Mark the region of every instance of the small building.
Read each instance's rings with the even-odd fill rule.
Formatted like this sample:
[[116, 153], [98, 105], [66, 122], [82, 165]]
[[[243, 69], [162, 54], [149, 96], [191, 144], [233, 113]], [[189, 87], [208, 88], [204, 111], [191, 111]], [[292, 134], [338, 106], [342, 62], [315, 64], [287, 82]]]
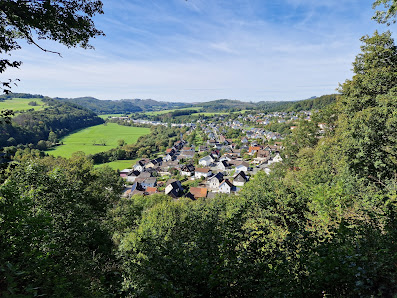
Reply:
[[142, 187], [146, 189], [149, 187], [155, 187], [157, 182], [157, 179], [154, 177], [149, 177], [151, 178], [146, 178], [142, 183]]
[[169, 183], [167, 181], [167, 185], [165, 189], [165, 193], [173, 198], [178, 198], [183, 196], [183, 188], [181, 182], [178, 180], [174, 180], [173, 182]]
[[218, 173], [212, 177], [208, 180], [208, 184], [209, 188], [214, 189], [218, 189], [223, 180], [224, 175], [222, 173]]
[[234, 178], [233, 180], [233, 184], [236, 186], [244, 186], [244, 184], [248, 181], [248, 177], [245, 175], [244, 171], [240, 171]]
[[195, 199], [202, 198], [206, 198], [207, 196], [208, 190], [207, 188], [199, 187], [190, 187], [190, 193], [192, 194]]
[[125, 178], [127, 178], [128, 174], [129, 174], [134, 170], [132, 169], [125, 169], [121, 171], [120, 172], [120, 177]]
[[220, 184], [219, 189], [219, 193], [231, 193], [234, 187], [232, 183], [227, 179], [226, 179]]
[[223, 160], [225, 161], [222, 161], [218, 162], [217, 166], [217, 170], [218, 169], [221, 171], [226, 171], [229, 167], [230, 169], [230, 165], [226, 162], [228, 161]]
[[207, 168], [196, 168], [195, 171], [195, 178], [203, 178], [201, 177], [207, 178], [211, 176], [212, 174], [212, 173], [211, 169]]
[[236, 173], [240, 172], [241, 171], [247, 172], [249, 168], [249, 164], [247, 162], [243, 161], [242, 162], [236, 165], [235, 170], [236, 168]]
[[136, 170], [132, 170], [125, 178], [126, 178], [127, 182], [131, 182], [131, 183], [135, 182], [135, 179], [141, 174], [140, 172]]
[[191, 164], [187, 164], [189, 165], [184, 165], [182, 166], [180, 171], [182, 176], [189, 176], [189, 177], [193, 175], [194, 175], [195, 169], [195, 167]]
[[214, 159], [209, 155], [204, 157], [199, 160], [199, 165], [206, 167], [210, 166], [214, 161]]

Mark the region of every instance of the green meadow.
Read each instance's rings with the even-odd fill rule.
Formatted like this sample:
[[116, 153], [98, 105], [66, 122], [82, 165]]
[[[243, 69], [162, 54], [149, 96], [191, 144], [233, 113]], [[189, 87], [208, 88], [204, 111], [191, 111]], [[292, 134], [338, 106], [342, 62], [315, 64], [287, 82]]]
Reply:
[[139, 137], [150, 133], [150, 129], [138, 127], [122, 126], [115, 123], [108, 123], [90, 127], [78, 131], [67, 136], [62, 139], [63, 145], [58, 146], [54, 149], [46, 151], [53, 156], [71, 157], [74, 152], [81, 151], [87, 154], [92, 154], [107, 151], [118, 146], [118, 140], [123, 139], [128, 144], [132, 144], [136, 142]]
[[142, 158], [136, 158], [138, 159], [130, 160], [117, 160], [112, 162], [96, 165], [94, 166], [97, 167], [108, 166], [114, 170], [121, 170], [129, 168], [132, 168], [133, 165], [136, 164], [137, 161], [141, 159]]
[[[41, 98], [15, 98], [8, 100], [0, 101], [0, 110], [5, 109], [13, 110], [15, 112], [32, 109], [37, 110], [39, 110], [44, 109], [45, 105]], [[37, 106], [33, 106], [28, 104], [28, 103], [33, 101], [37, 103]]]

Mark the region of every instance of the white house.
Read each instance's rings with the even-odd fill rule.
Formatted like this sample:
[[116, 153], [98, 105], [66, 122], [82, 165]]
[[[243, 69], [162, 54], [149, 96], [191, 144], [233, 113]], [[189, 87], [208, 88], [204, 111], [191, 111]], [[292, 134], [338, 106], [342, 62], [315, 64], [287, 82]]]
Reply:
[[195, 171], [195, 178], [203, 178], [201, 177], [207, 178], [212, 175], [212, 173], [211, 169], [207, 168], [196, 168]]
[[217, 169], [221, 171], [225, 171], [229, 168], [229, 164], [225, 161], [220, 161], [222, 162], [218, 162], [217, 165]]
[[233, 188], [233, 184], [227, 179], [225, 180], [220, 184], [219, 189], [219, 193], [231, 193], [231, 192]]
[[216, 189], [218, 189], [223, 180], [223, 175], [222, 173], [218, 173], [212, 177], [208, 180], [208, 184], [209, 188]]
[[207, 156], [206, 156], [200, 159], [199, 161], [199, 165], [206, 167], [210, 165], [210, 164], [214, 162], [214, 159], [209, 155]]
[[181, 168], [181, 175], [184, 176], [189, 176], [189, 177], [193, 175], [195, 171], [195, 167], [191, 164], [187, 164], [189, 165], [183, 165]]
[[236, 173], [241, 172], [239, 171], [244, 171], [244, 172], [248, 171], [249, 167], [249, 164], [248, 163], [243, 161], [244, 162], [239, 163], [241, 164], [236, 165], [235, 170], [236, 168]]

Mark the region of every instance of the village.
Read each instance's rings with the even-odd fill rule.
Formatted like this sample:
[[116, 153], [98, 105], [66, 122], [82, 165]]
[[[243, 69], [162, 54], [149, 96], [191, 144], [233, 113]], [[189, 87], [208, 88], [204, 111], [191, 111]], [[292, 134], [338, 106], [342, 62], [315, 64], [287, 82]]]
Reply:
[[[244, 129], [242, 123], [237, 120], [229, 120], [220, 125], [212, 122], [206, 123], [199, 121], [193, 125], [186, 125], [190, 128], [186, 135], [187, 139], [181, 138], [155, 158], [142, 158], [131, 168], [120, 171], [120, 176], [125, 179], [126, 188], [123, 197], [130, 197], [137, 194], [144, 195], [150, 195], [158, 193], [164, 193], [175, 199], [186, 197], [191, 199], [212, 198], [218, 193], [229, 194], [237, 194], [243, 185], [259, 171], [270, 173], [273, 164], [283, 161], [279, 153], [283, 149], [281, 134], [266, 131], [260, 128], [252, 128]], [[222, 127], [226, 127], [239, 130], [243, 136], [236, 142], [224, 136]], [[206, 141], [200, 145], [196, 145], [193, 139], [188, 136], [199, 131], [204, 135]], [[271, 142], [266, 143], [267, 139]]]

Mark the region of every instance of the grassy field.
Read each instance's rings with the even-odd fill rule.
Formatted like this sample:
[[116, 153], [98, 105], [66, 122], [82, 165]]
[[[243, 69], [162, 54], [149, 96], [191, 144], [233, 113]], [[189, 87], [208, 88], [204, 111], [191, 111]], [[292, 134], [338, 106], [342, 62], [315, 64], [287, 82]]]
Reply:
[[110, 167], [114, 170], [121, 170], [125, 169], [130, 168], [139, 160], [142, 158], [137, 158], [139, 159], [131, 160], [119, 160], [107, 163], [96, 165], [95, 166], [95, 167], [99, 167], [106, 166], [106, 165]]
[[[12, 110], [16, 112], [24, 110], [34, 109], [35, 110], [40, 110], [44, 108], [44, 104], [41, 98], [14, 98], [14, 99], [8, 100], [0, 101], [0, 110], [4, 109], [8, 109]], [[32, 106], [27, 103], [34, 101], [37, 103], [37, 106]]]
[[[81, 151], [87, 154], [93, 154], [109, 150], [118, 146], [118, 140], [123, 139], [128, 144], [132, 144], [136, 142], [139, 137], [150, 133], [150, 129], [138, 127], [122, 126], [114, 123], [110, 123], [106, 125], [100, 124], [102, 125], [93, 126], [79, 131], [65, 137], [61, 141], [65, 144], [58, 146], [52, 150], [48, 150], [47, 153], [55, 156], [70, 157], [74, 152]], [[107, 145], [94, 145], [94, 143], [98, 144], [100, 143], [104, 143]]]

